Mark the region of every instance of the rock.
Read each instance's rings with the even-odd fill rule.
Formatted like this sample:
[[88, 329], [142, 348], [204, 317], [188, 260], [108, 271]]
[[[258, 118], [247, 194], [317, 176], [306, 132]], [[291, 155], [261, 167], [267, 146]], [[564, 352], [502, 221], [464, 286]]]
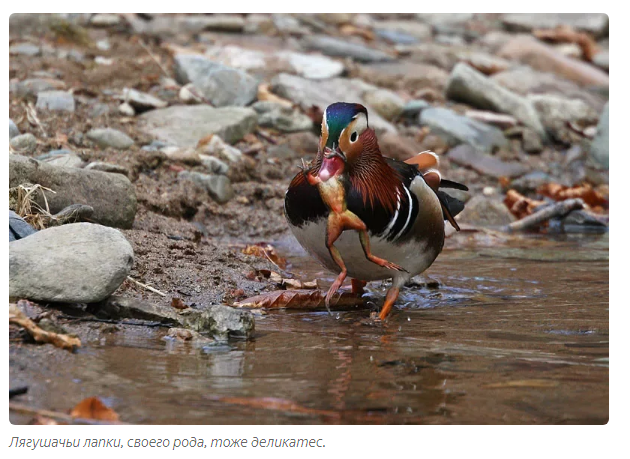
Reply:
[[607, 103], [599, 120], [597, 127], [597, 133], [590, 146], [590, 155], [598, 164], [608, 169], [609, 165], [609, 105]]
[[255, 111], [250, 108], [233, 107], [215, 108], [205, 105], [197, 106], [173, 106], [166, 108], [153, 110], [140, 115], [139, 119], [144, 123], [139, 127], [144, 133], [166, 142], [183, 147], [195, 147], [200, 139], [210, 134], [216, 134], [230, 143], [235, 143], [256, 129], [257, 115]]
[[10, 145], [16, 152], [21, 154], [24, 153], [30, 154], [34, 152], [37, 147], [37, 140], [34, 135], [30, 133], [20, 135], [13, 137], [10, 141]]
[[526, 173], [528, 169], [520, 163], [511, 163], [502, 161], [495, 157], [479, 152], [470, 145], [461, 145], [449, 150], [447, 156], [449, 160], [457, 164], [469, 167], [483, 174], [497, 178], [504, 177], [517, 177]]
[[537, 94], [553, 94], [569, 98], [582, 100], [597, 111], [601, 111], [606, 101], [604, 98], [592, 92], [586, 91], [575, 83], [551, 73], [539, 72], [527, 66], [521, 66], [506, 71], [495, 74], [491, 78], [502, 86], [520, 95]]
[[14, 138], [15, 137], [20, 135], [20, 132], [17, 126], [16, 125], [13, 121], [14, 120], [9, 119], [9, 138], [10, 140]]
[[530, 194], [535, 191], [541, 186], [556, 181], [549, 175], [540, 171], [533, 171], [522, 176], [510, 183], [509, 187], [514, 189], [523, 194]]
[[73, 96], [69, 92], [63, 91], [43, 91], [38, 93], [37, 97], [36, 108], [39, 109], [57, 111], [65, 111], [74, 112], [75, 108], [75, 101]]
[[158, 98], [147, 93], [128, 88], [124, 88], [122, 94], [117, 98], [131, 105], [135, 109], [139, 111], [144, 111], [156, 108], [162, 108], [167, 107], [168, 103]]
[[540, 71], [554, 73], [582, 85], [590, 85], [604, 87], [609, 87], [609, 78], [608, 74], [598, 68], [584, 62], [573, 59], [565, 56], [560, 53], [551, 46], [541, 42], [529, 36], [517, 36], [504, 45], [498, 53], [499, 56], [509, 59], [517, 60], [534, 68]]
[[226, 163], [215, 157], [208, 155], [199, 155], [200, 160], [203, 165], [209, 172], [213, 174], [225, 175], [229, 172], [229, 167]]
[[41, 49], [39, 46], [29, 43], [18, 43], [9, 47], [10, 55], [20, 55], [33, 57], [41, 54]]
[[[104, 225], [130, 229], [134, 220], [137, 204], [134, 187], [126, 177], [118, 174], [108, 174], [103, 172], [72, 168], [52, 166], [32, 159], [17, 155], [9, 155], [9, 187], [15, 187], [21, 184], [38, 184], [51, 189], [56, 193], [46, 193], [46, 199], [51, 213], [54, 214], [73, 204], [85, 204], [94, 208], [93, 220]], [[45, 209], [45, 203], [39, 194], [36, 202]]]
[[279, 52], [272, 56], [272, 59], [278, 59], [286, 62], [291, 71], [303, 77], [313, 79], [326, 79], [336, 77], [342, 74], [344, 70], [344, 65], [340, 62], [331, 59], [325, 56], [285, 51]]
[[133, 249], [120, 231], [103, 226], [89, 223], [75, 223], [47, 229], [11, 243], [9, 253], [9, 296], [40, 301], [75, 303], [93, 303], [101, 301], [109, 296], [120, 286], [127, 276], [133, 264]]
[[101, 65], [109, 66], [113, 65], [114, 61], [112, 58], [108, 58], [103, 56], [96, 56], [94, 59], [94, 63]]
[[189, 32], [197, 33], [206, 30], [237, 33], [243, 31], [245, 24], [245, 20], [242, 16], [234, 14], [212, 14], [210, 15], [189, 15], [179, 18], [179, 25]]
[[287, 34], [301, 36], [309, 32], [308, 30], [302, 26], [302, 24], [295, 18], [287, 14], [272, 14], [272, 21], [275, 28], [282, 34]]
[[386, 133], [378, 137], [378, 141], [381, 153], [385, 156], [403, 161], [414, 156], [422, 150], [420, 145], [411, 138], [402, 136], [394, 133]]
[[[363, 103], [362, 96], [367, 90], [375, 90], [375, 87], [357, 79], [336, 78], [327, 80], [315, 81], [283, 73], [273, 78], [271, 82], [273, 92], [300, 105], [303, 110], [307, 110], [315, 106], [323, 110], [329, 105], [335, 102], [341, 101]], [[379, 133], [386, 132], [395, 132], [396, 128], [382, 117], [366, 103], [364, 103], [369, 112], [369, 125]]]
[[366, 103], [369, 105], [386, 120], [391, 121], [401, 115], [405, 104], [404, 100], [394, 92], [384, 89], [376, 89], [378, 90], [366, 92], [363, 97]]
[[[76, 154], [67, 150], [65, 154], [59, 154], [52, 156], [48, 159], [44, 161], [48, 164], [59, 167], [80, 167], [83, 163], [82, 159]], [[58, 151], [63, 151], [62, 149]]]
[[160, 151], [167, 155], [170, 160], [180, 162], [190, 166], [197, 166], [202, 164], [200, 156], [193, 148], [166, 147], [161, 149]]
[[15, 90], [16, 94], [22, 97], [33, 95], [34, 96], [38, 95], [40, 92], [58, 90], [62, 90], [66, 88], [65, 82], [51, 78], [33, 78], [31, 79], [27, 79], [17, 83]]
[[494, 112], [473, 110], [469, 110], [465, 112], [465, 116], [474, 120], [489, 124], [496, 126], [501, 129], [505, 129], [516, 126], [518, 124], [518, 120], [511, 116], [510, 115], [498, 114]]
[[125, 297], [118, 295], [112, 295], [100, 304], [96, 314], [100, 317], [104, 317], [118, 320], [126, 318], [159, 322], [166, 325], [181, 325], [177, 312], [174, 308], [150, 303], [133, 298]]
[[242, 161], [243, 156], [242, 152], [237, 148], [225, 143], [219, 135], [212, 135], [208, 140], [207, 136], [197, 147], [198, 152], [201, 154], [205, 154], [223, 157], [225, 159], [230, 162], [235, 163]]
[[256, 13], [247, 15], [245, 19], [244, 32], [248, 34], [268, 34], [274, 31], [274, 24], [272, 19], [270, 16], [262, 14], [254, 14]]
[[546, 136], [543, 126], [532, 104], [524, 98], [506, 89], [468, 65], [461, 63], [456, 65], [452, 72], [447, 85], [446, 94], [451, 99], [467, 103], [481, 109], [486, 109], [508, 114], [513, 116], [527, 126], [533, 129], [542, 137]]
[[278, 103], [267, 101], [259, 101], [251, 106], [258, 114], [258, 125], [265, 127], [269, 127], [277, 129], [283, 132], [293, 132], [309, 130], [313, 128], [313, 123], [311, 119], [300, 111], [283, 105]]
[[429, 40], [432, 38], [432, 29], [430, 25], [415, 21], [391, 20], [377, 21], [373, 26], [373, 27], [379, 35], [383, 31], [391, 31], [413, 38], [413, 42], [421, 42]]
[[558, 142], [570, 143], [574, 135], [573, 131], [568, 126], [569, 123], [574, 123], [584, 127], [595, 124], [598, 119], [598, 113], [581, 100], [575, 99], [569, 99], [553, 95], [530, 95], [528, 98], [536, 109], [543, 124], [547, 130]]
[[108, 173], [112, 173], [121, 174], [128, 177], [129, 173], [128, 169], [123, 166], [118, 165], [100, 161], [92, 162], [85, 167], [85, 170], [91, 170], [104, 172]]
[[466, 204], [465, 208], [456, 218], [458, 222], [486, 227], [493, 227], [506, 225], [516, 220], [515, 219], [501, 200], [495, 198], [483, 196], [473, 196]]
[[86, 137], [103, 149], [110, 148], [125, 150], [134, 145], [134, 141], [126, 134], [118, 130], [110, 128], [96, 128], [98, 129], [93, 129], [87, 132]]
[[608, 16], [605, 14], [581, 13], [513, 13], [504, 15], [503, 22], [509, 30], [530, 32], [535, 29], [553, 29], [559, 26], [564, 25], [580, 30], [592, 33], [598, 36], [607, 35], [608, 29]]
[[26, 237], [37, 232], [35, 229], [22, 218], [12, 210], [9, 210], [9, 242], [21, 239]]
[[423, 109], [431, 108], [431, 104], [424, 100], [420, 99], [415, 99], [417, 100], [412, 100], [406, 103], [403, 108], [402, 115], [405, 117], [415, 117], [419, 115]]
[[118, 106], [118, 112], [126, 116], [135, 116], [136, 113], [134, 108], [133, 108], [129, 103], [125, 102]]
[[603, 50], [594, 55], [592, 62], [599, 67], [607, 71], [609, 70], [609, 50]]
[[215, 175], [205, 174], [194, 171], [181, 171], [178, 175], [178, 180], [189, 180], [195, 183], [207, 191], [214, 200], [220, 203], [224, 203], [229, 201], [234, 196], [234, 192], [229, 179], [223, 175]]
[[459, 115], [452, 111], [444, 108], [431, 108], [423, 110], [420, 116], [419, 121], [421, 125], [430, 127], [432, 132], [445, 138], [450, 145], [454, 146], [462, 143], [470, 145], [484, 152], [491, 152], [495, 149], [507, 146], [508, 143], [501, 131], [493, 126], [470, 119], [464, 116]]
[[540, 138], [534, 131], [527, 128], [524, 128], [522, 132], [522, 144], [524, 151], [531, 154], [535, 154], [540, 153], [543, 149], [543, 144]]
[[404, 32], [400, 32], [395, 30], [385, 29], [375, 29], [374, 32], [380, 37], [393, 44], [406, 45], [414, 44], [418, 42], [417, 38]]
[[100, 13], [96, 14], [90, 18], [90, 24], [97, 27], [109, 27], [117, 25], [121, 23], [121, 17], [116, 14]]
[[414, 91], [426, 88], [436, 88], [442, 90], [447, 82], [449, 74], [440, 68], [430, 64], [415, 63], [404, 61], [403, 62], [383, 63], [379, 63], [363, 65], [358, 67], [358, 76], [369, 83], [394, 89], [403, 89], [409, 91]]
[[209, 102], [216, 107], [233, 106], [246, 106], [255, 100], [257, 96], [258, 81], [244, 71], [225, 66], [200, 55], [178, 54], [175, 58], [175, 69], [178, 80], [183, 84], [192, 83]]
[[480, 72], [486, 75], [491, 75], [508, 69], [512, 66], [511, 62], [491, 54], [477, 51], [473, 51], [471, 52], [464, 52], [458, 53], [460, 60], [466, 63]]
[[434, 27], [447, 26], [456, 26], [461, 25], [473, 18], [473, 13], [416, 13], [416, 17], [421, 21], [429, 24]]
[[393, 56], [381, 51], [358, 44], [353, 43], [343, 39], [321, 35], [306, 36], [303, 42], [305, 47], [308, 49], [320, 51], [326, 55], [351, 58], [359, 62], [375, 62], [390, 61], [394, 60]]
[[239, 337], [246, 338], [251, 336], [255, 328], [254, 318], [251, 312], [238, 309], [223, 305], [213, 305], [207, 307], [200, 311], [194, 310], [190, 308], [182, 311], [180, 318], [182, 325], [195, 331], [201, 333], [211, 334], [217, 338]]

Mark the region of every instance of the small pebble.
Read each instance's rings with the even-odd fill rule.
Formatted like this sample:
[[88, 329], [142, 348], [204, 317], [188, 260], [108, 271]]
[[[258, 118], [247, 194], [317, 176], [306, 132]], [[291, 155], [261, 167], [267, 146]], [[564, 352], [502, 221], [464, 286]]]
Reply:
[[30, 133], [19, 135], [12, 138], [10, 142], [11, 147], [19, 153], [30, 153], [34, 152], [37, 146], [37, 140], [34, 135]]

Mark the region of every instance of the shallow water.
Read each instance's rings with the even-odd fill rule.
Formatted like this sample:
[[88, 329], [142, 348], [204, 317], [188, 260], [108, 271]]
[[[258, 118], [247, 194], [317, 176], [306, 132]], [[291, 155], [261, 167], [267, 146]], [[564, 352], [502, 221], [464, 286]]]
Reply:
[[[517, 424], [606, 423], [608, 418], [609, 292], [608, 235], [590, 235], [554, 239], [534, 237], [503, 247], [452, 248], [450, 243], [427, 274], [440, 285], [405, 288], [387, 325], [365, 325], [368, 310], [336, 313], [276, 311], [257, 318], [255, 339], [199, 348], [189, 344], [162, 340], [166, 330], [135, 327], [130, 331], [105, 334], [98, 330], [76, 355], [49, 351], [34, 358], [34, 366], [12, 367], [11, 386], [30, 384], [29, 397], [36, 406], [64, 411], [83, 398], [98, 395], [111, 405], [125, 422], [168, 424], [273, 424], [420, 423], [424, 424], [501, 423]], [[332, 277], [301, 254], [289, 258], [295, 271], [306, 280], [322, 276], [330, 282]], [[370, 283], [369, 297], [375, 309], [381, 305], [387, 283]], [[12, 422], [28, 422], [23, 416], [11, 414]], [[267, 400], [271, 397], [292, 402]]]

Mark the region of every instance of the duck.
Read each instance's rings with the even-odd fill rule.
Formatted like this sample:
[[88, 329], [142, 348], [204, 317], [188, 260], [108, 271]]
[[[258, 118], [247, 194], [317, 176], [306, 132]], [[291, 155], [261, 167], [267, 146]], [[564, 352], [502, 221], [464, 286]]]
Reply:
[[370, 127], [367, 108], [358, 103], [337, 102], [328, 106], [323, 113], [318, 149], [315, 159], [308, 163], [304, 161], [285, 193], [284, 213], [292, 233], [303, 248], [326, 268], [337, 275], [325, 298], [325, 304], [329, 313], [332, 299], [347, 278], [351, 279], [352, 293], [362, 295], [368, 281], [393, 279], [376, 320], [384, 321], [390, 313], [404, 285], [431, 266], [443, 249], [445, 238], [445, 225], [447, 221], [459, 232], [459, 227], [454, 217], [465, 208], [463, 202], [441, 190], [447, 188], [469, 191], [465, 185], [442, 178], [439, 169], [439, 156], [432, 151], [424, 151], [404, 161], [382, 156], [375, 131]]

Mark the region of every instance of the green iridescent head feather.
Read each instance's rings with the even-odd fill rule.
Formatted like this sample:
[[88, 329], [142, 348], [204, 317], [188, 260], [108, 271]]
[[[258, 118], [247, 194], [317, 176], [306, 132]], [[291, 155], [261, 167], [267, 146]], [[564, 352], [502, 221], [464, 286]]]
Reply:
[[341, 133], [355, 117], [358, 113], [364, 113], [367, 119], [368, 114], [366, 108], [360, 104], [354, 103], [337, 102], [328, 106], [325, 113], [325, 119], [328, 129], [328, 137], [326, 147], [333, 149], [338, 145]]

